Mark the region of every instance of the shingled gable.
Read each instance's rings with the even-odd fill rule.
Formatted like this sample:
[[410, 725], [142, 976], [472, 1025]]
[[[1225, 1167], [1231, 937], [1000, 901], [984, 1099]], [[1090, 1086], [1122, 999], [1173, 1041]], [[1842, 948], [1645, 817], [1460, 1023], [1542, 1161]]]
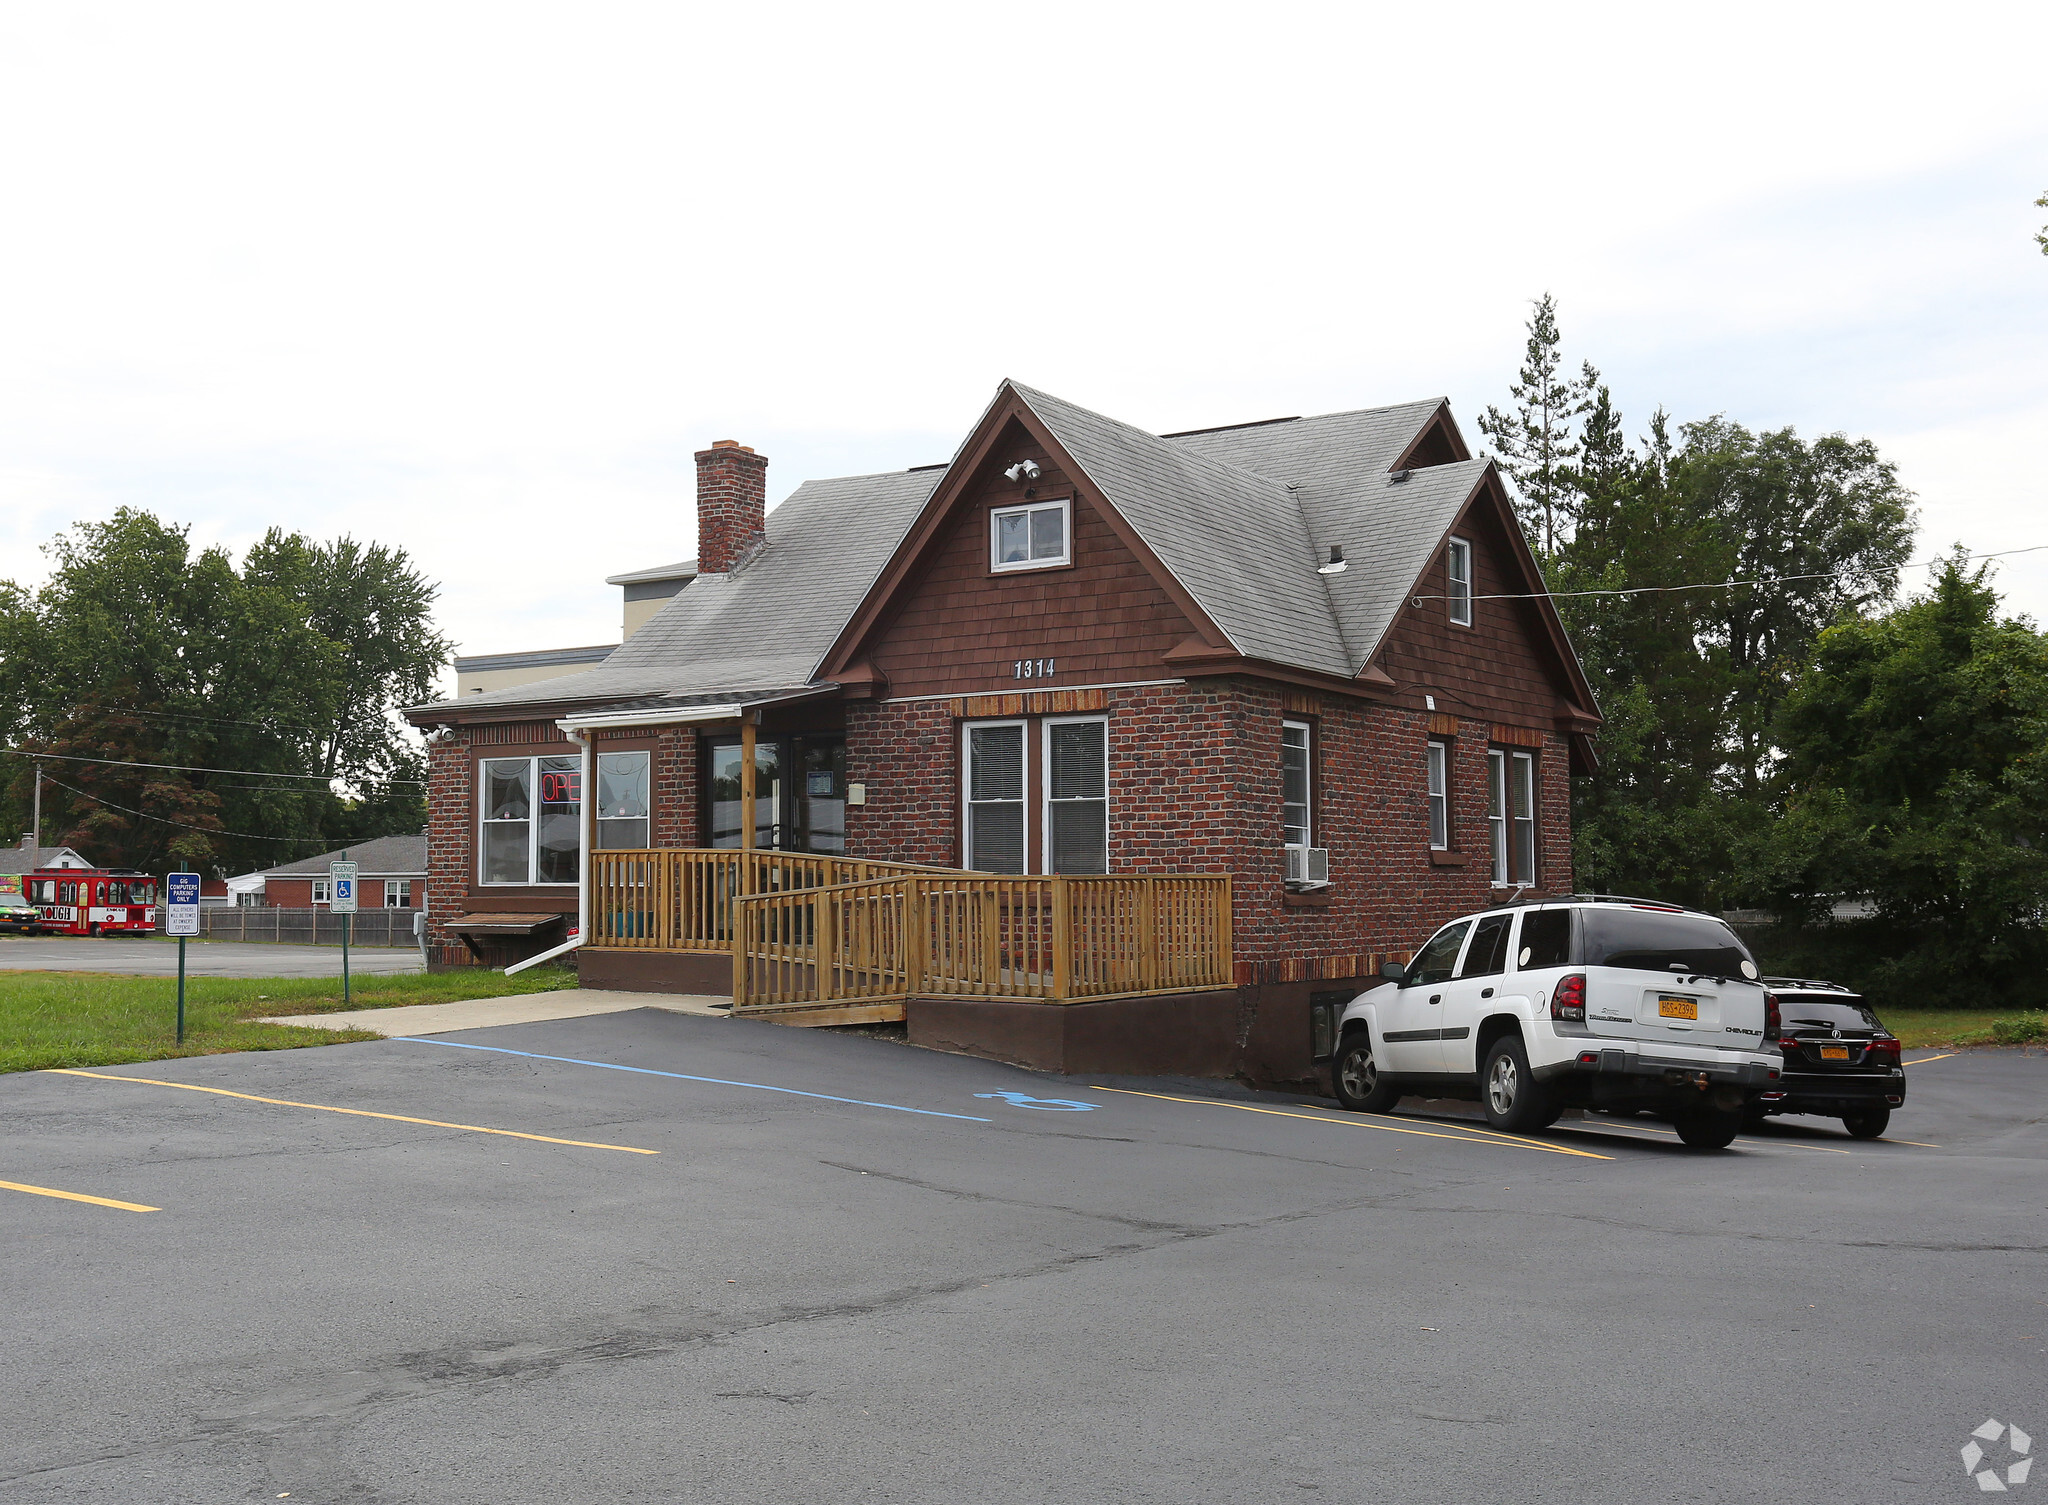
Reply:
[[[1455, 525], [1475, 506], [1500, 508], [1524, 590], [1541, 592], [1541, 579], [1490, 462], [1472, 460], [1443, 400], [1180, 435], [1156, 436], [1014, 382], [1005, 381], [819, 671], [850, 686], [873, 679], [863, 656], [890, 609], [1016, 425], [1085, 482], [1100, 513], [1194, 624], [1197, 634], [1165, 655], [1166, 666], [1185, 672], [1254, 671], [1326, 684], [1343, 681], [1367, 693], [1391, 690], [1394, 683], [1373, 661]], [[1597, 721], [1591, 694], [1549, 601], [1536, 604], [1549, 645], [1584, 717]], [[1318, 573], [1331, 545], [1341, 547], [1350, 567], [1336, 576]], [[1441, 460], [1395, 479], [1403, 461]]]

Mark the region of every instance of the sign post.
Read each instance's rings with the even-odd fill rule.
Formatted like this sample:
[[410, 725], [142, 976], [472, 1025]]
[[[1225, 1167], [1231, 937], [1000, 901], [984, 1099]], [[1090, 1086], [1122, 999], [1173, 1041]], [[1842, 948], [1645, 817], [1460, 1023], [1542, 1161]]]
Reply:
[[185, 1036], [186, 1014], [186, 938], [199, 934], [201, 876], [187, 871], [178, 871], [167, 875], [165, 887], [166, 934], [177, 938], [178, 952], [176, 1040], [181, 1046]]
[[358, 863], [339, 859], [330, 863], [330, 912], [342, 918], [342, 969], [345, 1007], [352, 1001], [349, 968], [349, 947], [352, 918], [357, 911], [357, 885]]

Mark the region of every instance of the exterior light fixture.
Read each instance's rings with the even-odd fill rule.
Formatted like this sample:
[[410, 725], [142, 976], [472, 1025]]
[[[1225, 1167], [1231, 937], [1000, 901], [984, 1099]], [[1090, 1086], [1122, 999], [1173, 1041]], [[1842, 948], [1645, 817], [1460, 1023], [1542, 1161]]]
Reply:
[[1008, 467], [1003, 473], [1010, 480], [1014, 482], [1021, 478], [1035, 480], [1040, 476], [1040, 468], [1036, 462], [1027, 459]]
[[1345, 558], [1342, 547], [1338, 545], [1330, 545], [1328, 562], [1318, 566], [1318, 573], [1326, 576], [1340, 574], [1348, 570], [1348, 563]]

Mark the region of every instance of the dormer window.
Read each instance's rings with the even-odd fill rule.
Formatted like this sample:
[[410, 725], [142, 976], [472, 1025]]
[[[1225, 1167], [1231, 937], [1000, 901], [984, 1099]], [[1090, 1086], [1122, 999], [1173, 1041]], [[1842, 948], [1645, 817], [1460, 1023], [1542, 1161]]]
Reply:
[[1447, 546], [1447, 568], [1449, 619], [1455, 625], [1471, 626], [1473, 622], [1472, 554], [1470, 542], [1452, 537]]
[[990, 515], [991, 570], [997, 572], [1064, 566], [1071, 561], [1070, 539], [1071, 503], [1066, 499], [994, 509]]

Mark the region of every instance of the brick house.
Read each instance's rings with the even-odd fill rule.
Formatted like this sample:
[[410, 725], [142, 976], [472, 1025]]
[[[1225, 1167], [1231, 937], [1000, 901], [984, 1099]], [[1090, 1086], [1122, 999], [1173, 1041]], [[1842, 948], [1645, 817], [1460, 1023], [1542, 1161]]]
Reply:
[[303, 909], [327, 906], [331, 900], [329, 873], [330, 863], [352, 859], [358, 867], [358, 903], [361, 908], [417, 909], [423, 906], [427, 882], [426, 837], [424, 833], [379, 837], [354, 846], [228, 879], [223, 892], [236, 906]]
[[[440, 964], [566, 949], [589, 910], [582, 851], [748, 848], [997, 874], [1228, 874], [1225, 985], [1056, 1008], [997, 998], [912, 998], [896, 1007], [917, 1039], [1068, 1069], [1188, 1070], [1294, 1082], [1310, 1076], [1312, 1003], [1355, 992], [1387, 955], [1405, 955], [1441, 920], [1523, 888], [1570, 889], [1569, 775], [1589, 765], [1599, 714], [1492, 464], [1473, 459], [1443, 400], [1157, 436], [1008, 381], [948, 465], [806, 483], [766, 515], [764, 456], [726, 440], [698, 454], [699, 574], [597, 669], [409, 710], [431, 737], [430, 954]], [[629, 949], [617, 924], [576, 953], [591, 984], [723, 991], [735, 984], [731, 957]]]

